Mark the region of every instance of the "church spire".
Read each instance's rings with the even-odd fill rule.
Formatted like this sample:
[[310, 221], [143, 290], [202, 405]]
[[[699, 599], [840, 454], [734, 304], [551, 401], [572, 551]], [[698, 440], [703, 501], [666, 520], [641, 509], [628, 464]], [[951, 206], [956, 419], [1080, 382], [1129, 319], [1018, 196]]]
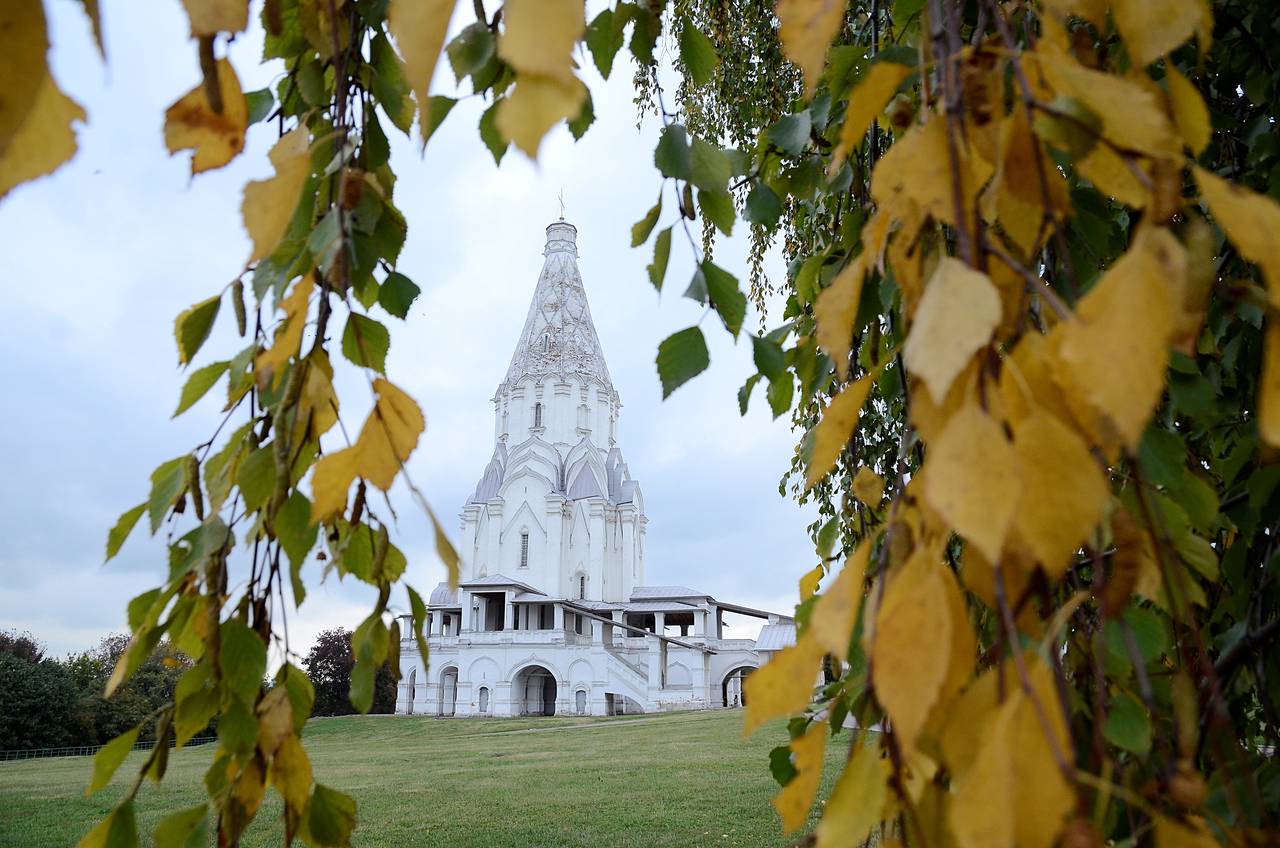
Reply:
[[506, 376], [506, 382], [513, 383], [526, 376], [542, 377], [549, 375], [592, 377], [612, 392], [613, 387], [594, 325], [577, 263], [576, 226], [561, 220], [548, 225], [543, 267], [539, 277], [526, 320]]

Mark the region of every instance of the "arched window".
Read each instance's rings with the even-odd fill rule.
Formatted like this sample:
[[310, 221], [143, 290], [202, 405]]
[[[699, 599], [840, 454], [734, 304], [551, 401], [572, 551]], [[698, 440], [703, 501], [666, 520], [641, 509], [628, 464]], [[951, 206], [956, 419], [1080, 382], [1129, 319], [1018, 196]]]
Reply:
[[587, 579], [585, 575], [579, 575], [578, 599], [586, 599], [586, 587]]
[[479, 712], [482, 714], [488, 714], [489, 708], [489, 690], [486, 686], [479, 689]]
[[521, 532], [521, 542], [519, 568], [528, 568], [529, 542], [529, 532], [525, 530]]
[[575, 694], [575, 707], [578, 715], [585, 715], [587, 712], [587, 694], [585, 690], [578, 689]]
[[542, 404], [539, 402], [535, 403], [534, 412], [534, 427], [542, 427], [542, 416], [543, 408]]

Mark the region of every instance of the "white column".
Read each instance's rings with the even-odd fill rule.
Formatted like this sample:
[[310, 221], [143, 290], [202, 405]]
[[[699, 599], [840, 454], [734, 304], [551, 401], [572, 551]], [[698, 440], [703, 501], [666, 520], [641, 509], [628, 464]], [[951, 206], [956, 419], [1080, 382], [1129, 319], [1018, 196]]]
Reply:
[[660, 635], [664, 634], [665, 622], [665, 613], [661, 612], [654, 613], [655, 622], [654, 627], [654, 632]]
[[473, 629], [472, 618], [472, 597], [470, 593], [465, 591], [461, 593], [461, 612], [460, 631], [466, 632]]
[[554, 604], [554, 613], [553, 626], [556, 631], [563, 632], [565, 631], [564, 609], [561, 604]]
[[694, 611], [694, 638], [705, 638], [706, 628], [706, 618], [707, 614], [705, 608]]
[[513, 601], [513, 595], [509, 590], [505, 596], [505, 613], [504, 630], [510, 631], [517, 629], [517, 625], [516, 618], [517, 608]]

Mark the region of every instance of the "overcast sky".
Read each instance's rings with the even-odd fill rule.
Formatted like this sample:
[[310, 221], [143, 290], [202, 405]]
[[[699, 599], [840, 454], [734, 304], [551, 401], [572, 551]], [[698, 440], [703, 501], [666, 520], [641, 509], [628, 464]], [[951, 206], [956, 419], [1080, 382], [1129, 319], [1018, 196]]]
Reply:
[[[89, 112], [75, 159], [53, 176], [16, 189], [0, 203], [0, 241], [6, 261], [7, 314], [0, 340], [6, 402], [0, 420], [5, 472], [0, 497], [0, 629], [30, 630], [56, 654], [87, 648], [109, 631], [124, 629], [126, 601], [164, 578], [164, 548], [140, 526], [117, 559], [102, 565], [104, 536], [120, 512], [144, 499], [151, 469], [209, 437], [219, 420], [218, 390], [177, 420], [169, 420], [185, 375], [177, 368], [171, 321], [180, 310], [221, 290], [249, 254], [238, 211], [244, 182], [272, 174], [265, 153], [276, 136], [273, 126], [251, 126], [246, 151], [228, 166], [191, 180], [187, 155], [168, 156], [160, 133], [165, 108], [199, 81], [197, 61], [180, 2], [103, 3], [108, 64], [99, 61], [78, 3], [52, 2], [52, 65], [60, 85]], [[545, 226], [557, 216], [563, 190], [567, 219], [578, 226], [581, 269], [610, 371], [624, 403], [618, 442], [643, 491], [648, 515], [647, 583], [691, 585], [726, 600], [790, 613], [797, 577], [814, 562], [804, 512], [776, 491], [795, 444], [786, 419], [771, 422], [761, 386], [748, 416], [739, 418], [735, 392], [752, 370], [746, 339], [735, 346], [713, 316], [704, 322], [713, 368], [663, 402], [653, 362], [658, 341], [701, 318], [702, 307], [680, 297], [692, 268], [689, 244], [675, 238], [666, 294], [659, 298], [645, 278], [650, 248], [630, 249], [629, 226], [652, 205], [661, 181], [651, 164], [658, 124], [650, 117], [638, 128], [624, 49], [609, 84], [599, 78], [590, 59], [579, 60], [595, 98], [597, 121], [578, 145], [562, 126], [548, 137], [537, 165], [513, 149], [497, 168], [476, 135], [480, 101], [460, 102], [420, 158], [415, 145], [393, 137], [397, 203], [410, 225], [399, 267], [424, 289], [404, 325], [394, 325], [387, 374], [420, 401], [428, 420], [428, 432], [408, 466], [456, 540], [458, 513], [492, 453], [492, 396], [506, 369], [541, 268]], [[314, 589], [289, 622], [294, 651], [325, 627], [356, 625], [373, 603], [371, 589], [334, 580]], [[444, 576], [424, 520], [400, 490], [392, 492], [400, 517], [397, 542], [408, 553], [410, 582], [427, 590]], [[232, 45], [231, 56], [246, 92], [272, 83], [280, 68], [258, 66], [262, 36], [255, 29]], [[228, 357], [241, 347], [228, 308], [196, 364]], [[739, 237], [717, 248], [717, 262], [745, 277], [746, 238]], [[348, 428], [358, 427], [365, 411], [357, 401], [343, 408]], [[434, 88], [454, 94], [451, 71], [442, 63]], [[356, 381], [339, 383], [344, 400], [368, 394]], [[469, 4], [460, 4], [453, 28], [469, 23]], [[675, 204], [669, 196], [661, 226], [674, 220]]]

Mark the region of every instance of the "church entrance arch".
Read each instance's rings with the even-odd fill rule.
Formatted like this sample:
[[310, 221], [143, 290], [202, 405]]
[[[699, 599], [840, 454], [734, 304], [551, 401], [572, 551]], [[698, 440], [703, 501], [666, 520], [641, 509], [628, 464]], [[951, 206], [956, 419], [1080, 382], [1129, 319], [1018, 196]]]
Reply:
[[528, 716], [532, 715], [551, 716], [555, 714], [556, 708], [557, 685], [553, 674], [543, 666], [531, 665], [521, 670], [516, 676], [513, 682], [512, 692], [517, 714]]
[[488, 687], [481, 687], [479, 690], [479, 712], [483, 715], [487, 715], [489, 711], [490, 691]]
[[443, 716], [455, 716], [456, 708], [458, 677], [458, 669], [454, 667], [448, 667], [442, 671], [440, 681], [439, 702], [438, 715]]
[[731, 670], [726, 676], [722, 684], [722, 705], [729, 708], [745, 706], [746, 700], [743, 684], [748, 676], [757, 669], [753, 666], [743, 666]]
[[412, 714], [414, 709], [414, 703], [416, 695], [416, 667], [410, 670], [407, 683], [406, 702], [405, 714]]

